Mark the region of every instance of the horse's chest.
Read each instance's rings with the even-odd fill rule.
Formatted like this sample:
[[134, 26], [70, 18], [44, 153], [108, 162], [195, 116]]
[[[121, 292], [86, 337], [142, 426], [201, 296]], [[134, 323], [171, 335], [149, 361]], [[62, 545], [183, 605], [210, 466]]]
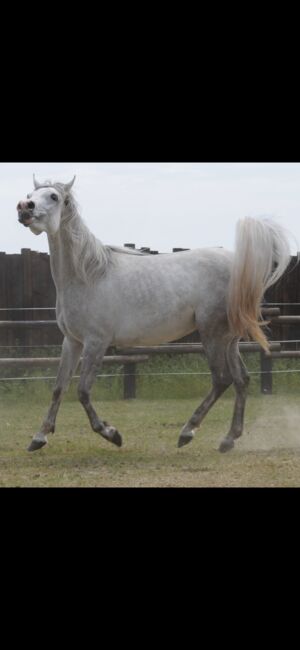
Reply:
[[57, 323], [59, 328], [65, 337], [68, 333], [68, 329], [64, 318], [62, 314], [62, 313], [58, 314], [57, 315]]
[[60, 308], [60, 310], [57, 310], [57, 323], [59, 328], [65, 337], [67, 336], [81, 340], [82, 336], [82, 318], [77, 316], [74, 310], [69, 310], [64, 308]]

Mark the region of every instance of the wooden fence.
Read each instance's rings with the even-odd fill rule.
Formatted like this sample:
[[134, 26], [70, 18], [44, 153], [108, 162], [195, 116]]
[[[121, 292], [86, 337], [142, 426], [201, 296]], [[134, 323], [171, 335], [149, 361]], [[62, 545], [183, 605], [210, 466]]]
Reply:
[[[48, 254], [35, 252], [28, 249], [22, 249], [20, 254], [6, 254], [0, 251], [0, 358], [0, 366], [17, 364], [17, 360], [4, 352], [8, 350], [34, 347], [60, 346], [64, 338], [56, 325], [55, 314], [56, 290], [52, 279], [50, 267], [50, 258]], [[273, 312], [268, 334], [273, 341], [300, 341], [300, 267], [295, 256], [284, 275], [277, 284], [266, 292], [264, 302]], [[204, 352], [197, 331], [170, 346], [157, 346], [157, 348], [136, 348], [120, 352], [124, 369], [124, 397], [131, 397], [135, 396], [135, 380], [136, 364], [153, 354], [195, 352]], [[281, 358], [300, 358], [300, 350], [286, 350], [287, 346], [285, 342], [280, 346], [273, 345], [271, 358], [261, 352], [261, 391], [267, 393], [272, 391], [272, 359]], [[49, 357], [39, 357], [38, 360], [28, 359], [28, 364], [57, 364], [57, 360], [48, 361]], [[151, 254], [159, 254], [145, 247], [140, 249]], [[280, 305], [280, 316], [275, 314], [274, 309]], [[110, 354], [105, 363], [114, 361]], [[252, 343], [251, 350], [258, 352], [256, 348]], [[129, 247], [135, 248], [135, 244], [125, 244]], [[185, 249], [175, 248], [174, 253]], [[25, 357], [19, 364], [27, 362]], [[124, 359], [124, 354], [129, 357]]]
[[[50, 256], [46, 253], [39, 253], [26, 249], [22, 249], [20, 254], [6, 254], [0, 251], [0, 321], [5, 319], [13, 321], [26, 320], [32, 321], [39, 320], [55, 320], [55, 313], [52, 308], [56, 306], [56, 290], [52, 279], [50, 267]], [[16, 324], [0, 330], [0, 346], [61, 345], [63, 337], [59, 330], [51, 325], [33, 329], [28, 327], [22, 328]], [[22, 308], [27, 308], [24, 312]]]
[[[52, 279], [50, 267], [50, 256], [46, 253], [40, 253], [27, 249], [22, 249], [20, 254], [7, 254], [0, 251], [0, 320], [21, 321], [50, 321], [55, 320], [55, 316], [56, 290]], [[280, 303], [281, 315], [300, 315], [300, 264], [296, 264], [297, 258], [293, 257], [288, 269], [278, 283], [266, 292], [265, 300], [270, 306], [274, 303]], [[41, 328], [35, 327], [29, 327], [23, 328], [14, 323], [8, 328], [0, 330], [0, 346], [61, 345], [63, 337], [59, 330], [49, 323]], [[274, 340], [300, 339], [300, 329], [298, 321], [285, 323], [281, 321], [273, 322], [270, 337]], [[181, 340], [183, 341], [200, 342], [198, 331]], [[152, 251], [146, 247], [138, 249], [156, 255], [158, 251]], [[173, 253], [186, 249], [174, 248]], [[135, 248], [135, 244], [126, 244], [127, 247]]]
[[[108, 355], [103, 358], [103, 363], [118, 363], [123, 365], [123, 391], [124, 399], [131, 399], [136, 397], [136, 363], [148, 361], [150, 355], [163, 354], [178, 354], [205, 353], [202, 343], [172, 343], [154, 346], [138, 346], [131, 348], [119, 349], [108, 349]], [[261, 392], [267, 394], [272, 394], [272, 360], [277, 358], [300, 358], [300, 351], [281, 351], [281, 342], [270, 342], [270, 355], [266, 355], [258, 344], [253, 343], [239, 342], [240, 352], [260, 352]], [[0, 357], [0, 367], [18, 369], [47, 368], [55, 366], [56, 370], [60, 361], [60, 357]], [[264, 308], [262, 312], [264, 317], [280, 323], [282, 318], [284, 323], [288, 323], [289, 318], [300, 325], [300, 316], [279, 316], [279, 308]], [[50, 321], [18, 321], [19, 329], [48, 327]], [[9, 328], [16, 321], [0, 321], [0, 330]], [[57, 327], [57, 323], [53, 320], [50, 325]]]

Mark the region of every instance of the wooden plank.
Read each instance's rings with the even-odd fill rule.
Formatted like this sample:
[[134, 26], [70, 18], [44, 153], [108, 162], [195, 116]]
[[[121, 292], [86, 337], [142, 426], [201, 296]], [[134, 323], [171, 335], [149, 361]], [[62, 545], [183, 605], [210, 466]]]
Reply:
[[[31, 255], [31, 249], [21, 249], [22, 274], [22, 278], [20, 278], [22, 285], [22, 296], [23, 306], [29, 307], [32, 306], [32, 278]], [[33, 345], [33, 334], [31, 330], [26, 329], [26, 332], [24, 329], [24, 336], [22, 340], [22, 344], [28, 346]], [[30, 321], [34, 319], [34, 311], [30, 311], [26, 313], [26, 318]]]
[[[22, 271], [22, 256], [19, 254], [8, 254], [6, 261], [7, 266], [6, 271], [6, 307], [17, 307], [22, 308], [24, 305], [23, 294]], [[26, 332], [20, 330], [16, 331], [12, 326], [7, 332], [7, 345], [26, 345]], [[12, 312], [8, 312], [5, 317], [14, 319], [16, 315]]]
[[[6, 277], [6, 266], [7, 268], [6, 259], [6, 253], [0, 251], [0, 308], [7, 308], [6, 295], [6, 284], [7, 286]], [[0, 331], [0, 345], [4, 346], [8, 344], [8, 332], [4, 330]], [[2, 314], [6, 314], [6, 312], [0, 312]]]
[[0, 252], [0, 307], [4, 309], [7, 305], [6, 304], [6, 281], [5, 283], [6, 277], [6, 255], [4, 252]]

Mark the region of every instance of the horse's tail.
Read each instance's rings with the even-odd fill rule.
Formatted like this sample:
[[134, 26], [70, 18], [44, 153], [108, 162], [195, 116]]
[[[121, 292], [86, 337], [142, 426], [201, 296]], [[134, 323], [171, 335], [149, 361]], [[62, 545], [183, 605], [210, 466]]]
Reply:
[[261, 328], [267, 323], [260, 321], [261, 315], [261, 303], [265, 291], [281, 277], [290, 262], [290, 248], [286, 232], [281, 226], [269, 219], [256, 219], [248, 217], [238, 221], [236, 231], [236, 245], [231, 276], [229, 285], [228, 316], [230, 328], [233, 335], [246, 340], [250, 338], [256, 341], [268, 352], [269, 346], [267, 339]]

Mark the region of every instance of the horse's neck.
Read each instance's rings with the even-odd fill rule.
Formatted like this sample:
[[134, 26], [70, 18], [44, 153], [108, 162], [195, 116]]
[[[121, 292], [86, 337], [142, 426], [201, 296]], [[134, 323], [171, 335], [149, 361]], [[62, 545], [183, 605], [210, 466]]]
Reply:
[[73, 256], [72, 256], [70, 243], [63, 230], [60, 230], [55, 236], [48, 236], [50, 255], [50, 265], [53, 278], [57, 292], [62, 292], [71, 279], [75, 277], [76, 273]]

